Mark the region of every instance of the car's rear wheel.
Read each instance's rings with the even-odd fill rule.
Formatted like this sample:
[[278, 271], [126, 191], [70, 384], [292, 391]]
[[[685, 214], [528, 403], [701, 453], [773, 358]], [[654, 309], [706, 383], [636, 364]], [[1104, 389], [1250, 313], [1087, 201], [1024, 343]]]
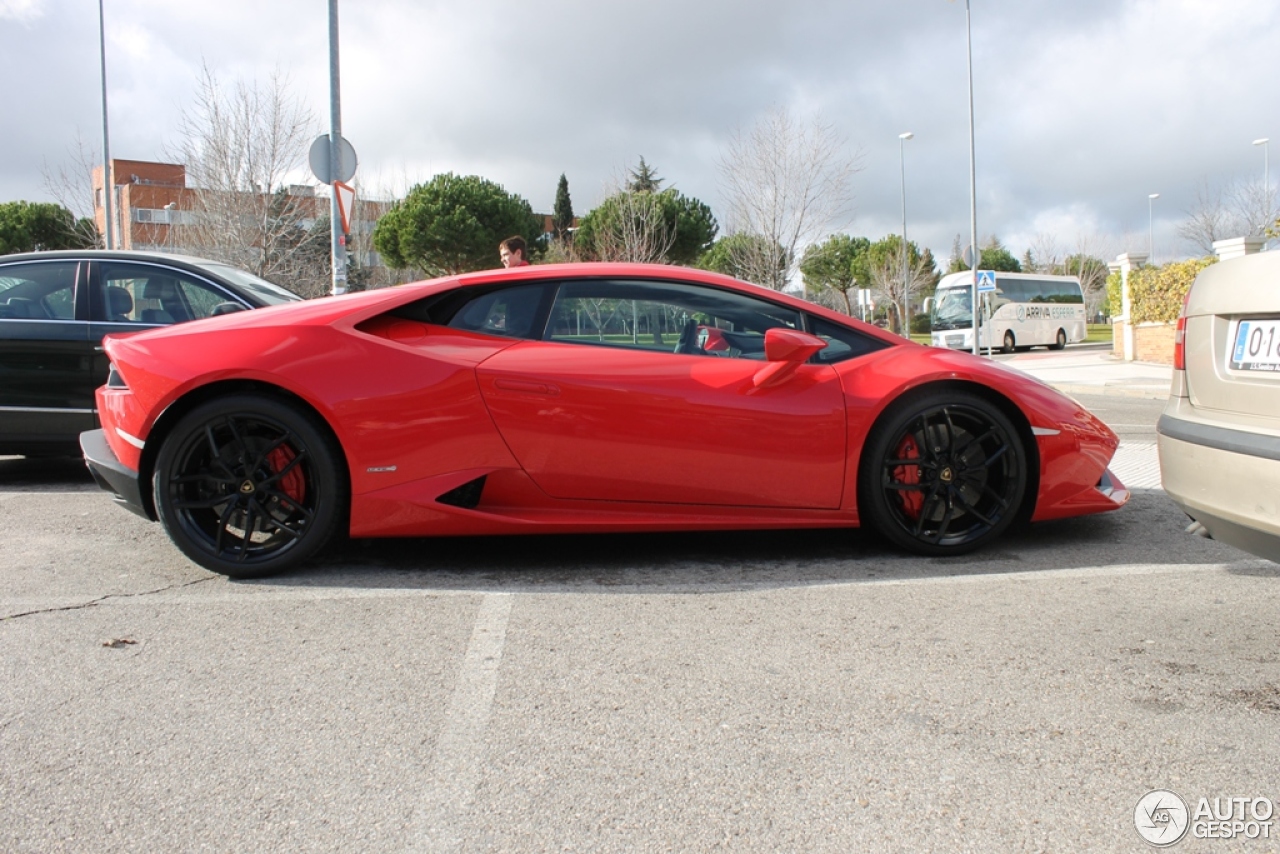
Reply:
[[283, 401], [260, 395], [234, 395], [205, 402], [183, 417], [165, 439], [158, 456], [152, 483], [158, 515], [170, 538], [187, 557], [209, 570], [236, 578], [261, 577], [293, 568], [318, 552], [345, 521], [348, 489], [340, 452], [326, 427], [313, 415]]
[[1067, 335], [1063, 329], [1059, 329], [1056, 334], [1055, 344], [1049, 345], [1049, 349], [1056, 350], [1063, 350], [1067, 343]]
[[1003, 339], [1002, 352], [1006, 353], [1010, 353], [1014, 352], [1016, 344], [1014, 333], [1010, 330], [1007, 330], [1004, 334]]
[[933, 393], [892, 409], [874, 428], [860, 467], [859, 509], [864, 521], [892, 542], [918, 554], [937, 556], [962, 554], [983, 546], [998, 537], [1018, 516], [1028, 482], [1026, 453], [1017, 429], [998, 408], [982, 398], [964, 391]]

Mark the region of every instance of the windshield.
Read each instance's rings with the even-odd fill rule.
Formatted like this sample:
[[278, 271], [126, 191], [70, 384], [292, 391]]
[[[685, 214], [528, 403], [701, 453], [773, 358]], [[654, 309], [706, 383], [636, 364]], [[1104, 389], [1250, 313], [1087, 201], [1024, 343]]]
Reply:
[[214, 263], [203, 265], [209, 270], [252, 294], [267, 305], [274, 305], [297, 301], [302, 301], [302, 297], [284, 288], [241, 269], [228, 265]]
[[940, 290], [936, 294], [936, 300], [931, 320], [932, 330], [944, 330], [964, 328], [972, 328], [972, 311], [971, 288], [967, 286]]

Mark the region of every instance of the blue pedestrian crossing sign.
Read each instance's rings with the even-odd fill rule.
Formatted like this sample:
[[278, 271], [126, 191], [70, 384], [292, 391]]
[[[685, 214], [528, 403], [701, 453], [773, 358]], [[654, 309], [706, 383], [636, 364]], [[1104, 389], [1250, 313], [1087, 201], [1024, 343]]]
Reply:
[[977, 271], [977, 289], [979, 293], [992, 292], [996, 291], [996, 277], [994, 271], [986, 270]]

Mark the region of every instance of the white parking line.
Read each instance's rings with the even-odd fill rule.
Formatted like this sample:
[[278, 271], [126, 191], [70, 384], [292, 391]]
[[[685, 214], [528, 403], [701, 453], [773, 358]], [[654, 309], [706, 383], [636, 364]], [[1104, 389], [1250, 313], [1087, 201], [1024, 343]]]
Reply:
[[462, 826], [470, 809], [483, 760], [485, 732], [491, 713], [512, 603], [511, 594], [493, 593], [483, 595], [469, 645], [463, 660], [459, 677], [432, 760], [430, 779], [434, 782], [417, 817], [416, 850], [435, 852], [458, 850], [467, 835]]
[[1155, 442], [1122, 442], [1111, 462], [1109, 467], [1128, 489], [1162, 489], [1157, 450]]

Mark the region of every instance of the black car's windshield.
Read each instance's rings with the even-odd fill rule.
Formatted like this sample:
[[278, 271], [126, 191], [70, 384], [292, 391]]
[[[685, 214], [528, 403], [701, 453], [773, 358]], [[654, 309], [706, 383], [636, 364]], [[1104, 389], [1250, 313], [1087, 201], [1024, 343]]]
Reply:
[[212, 273], [236, 285], [267, 305], [274, 305], [297, 301], [302, 301], [302, 297], [280, 286], [238, 268], [228, 265], [212, 263], [203, 266]]
[[940, 289], [937, 294], [931, 324], [933, 330], [945, 330], [972, 327], [972, 312], [971, 289], [967, 287]]

